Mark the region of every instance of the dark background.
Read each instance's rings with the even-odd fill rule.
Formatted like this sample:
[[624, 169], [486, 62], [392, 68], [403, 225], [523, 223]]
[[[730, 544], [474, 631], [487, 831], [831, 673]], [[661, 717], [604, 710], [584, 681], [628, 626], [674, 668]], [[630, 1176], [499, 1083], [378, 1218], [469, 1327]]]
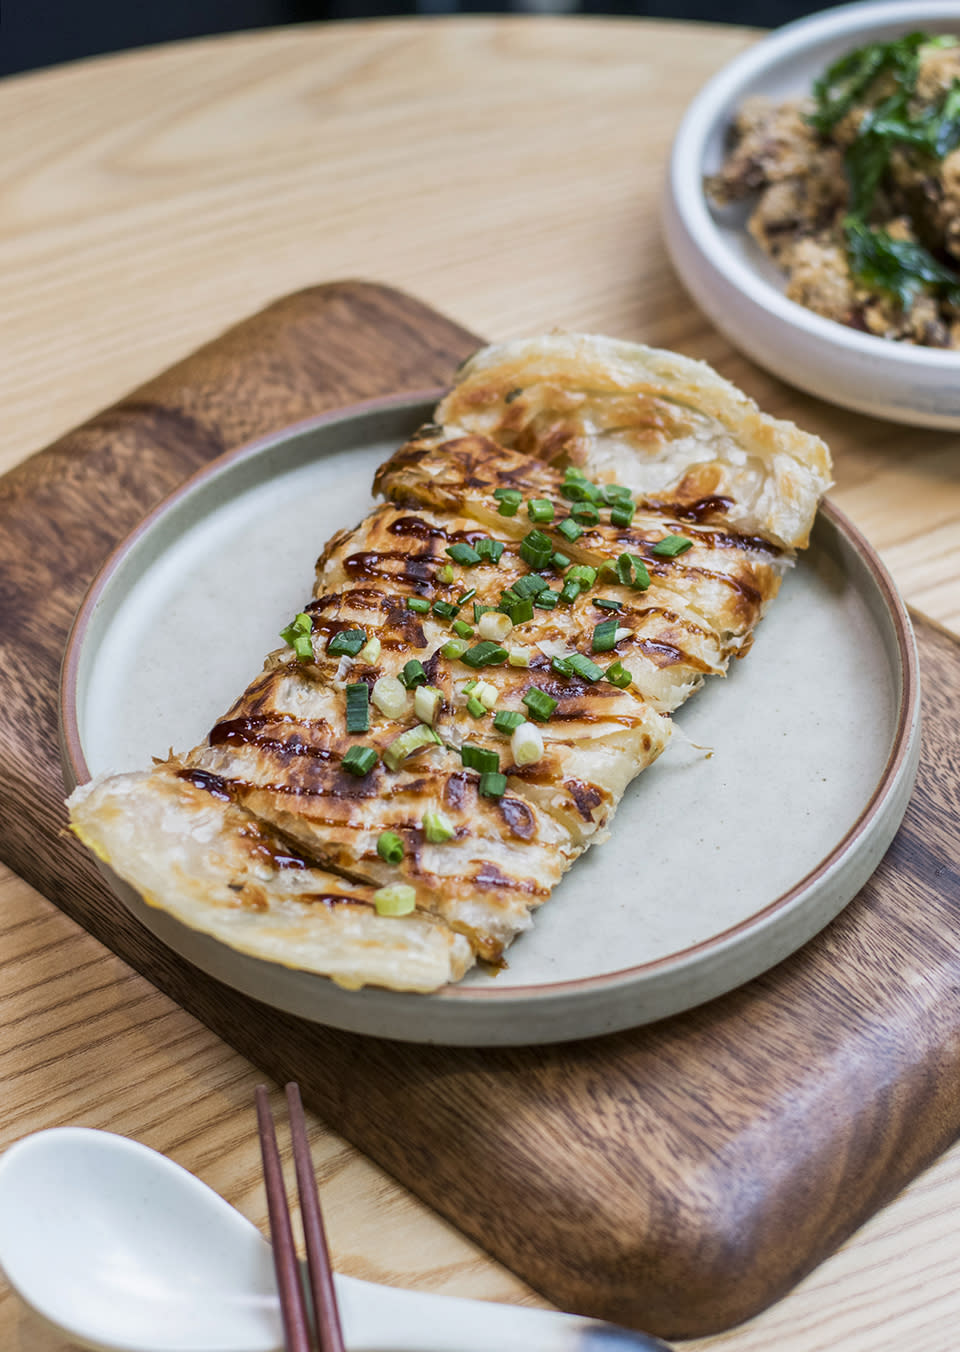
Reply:
[[0, 0], [0, 76], [87, 56], [188, 37], [299, 22], [420, 13], [524, 11], [630, 15], [706, 20], [772, 27], [827, 6], [808, 0]]

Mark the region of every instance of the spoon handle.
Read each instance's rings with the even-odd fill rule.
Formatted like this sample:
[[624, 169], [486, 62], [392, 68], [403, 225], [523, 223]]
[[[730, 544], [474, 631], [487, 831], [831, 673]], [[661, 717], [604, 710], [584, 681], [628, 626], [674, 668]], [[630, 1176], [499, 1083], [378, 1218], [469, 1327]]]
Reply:
[[550, 1311], [435, 1295], [381, 1286], [337, 1275], [335, 1279], [347, 1346], [353, 1352], [457, 1352], [588, 1352], [671, 1352], [669, 1346], [652, 1336], [575, 1316]]

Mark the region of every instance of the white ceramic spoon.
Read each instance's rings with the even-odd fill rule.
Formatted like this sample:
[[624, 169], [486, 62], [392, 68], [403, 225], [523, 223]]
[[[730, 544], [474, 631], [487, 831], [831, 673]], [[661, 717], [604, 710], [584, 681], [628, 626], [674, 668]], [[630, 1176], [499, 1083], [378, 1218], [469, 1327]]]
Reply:
[[[10, 1147], [0, 1161], [0, 1266], [11, 1285], [37, 1314], [80, 1346], [112, 1352], [281, 1352], [283, 1341], [270, 1247], [252, 1224], [206, 1185], [159, 1153], [127, 1138], [95, 1130], [68, 1127], [41, 1131]], [[336, 1286], [348, 1352], [631, 1352], [670, 1352], [655, 1338], [569, 1315], [400, 1290], [337, 1275]]]

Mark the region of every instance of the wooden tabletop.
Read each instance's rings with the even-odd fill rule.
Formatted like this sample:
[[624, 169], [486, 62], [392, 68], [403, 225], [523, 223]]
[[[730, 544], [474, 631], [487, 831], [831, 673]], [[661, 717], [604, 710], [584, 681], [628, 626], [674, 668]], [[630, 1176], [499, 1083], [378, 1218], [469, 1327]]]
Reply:
[[[876, 422], [805, 397], [750, 365], [704, 322], [670, 269], [658, 231], [658, 201], [670, 139], [687, 102], [706, 77], [755, 38], [746, 30], [633, 20], [476, 17], [302, 27], [186, 43], [78, 64], [0, 82], [0, 283], [3, 295], [0, 472], [275, 296], [314, 283], [353, 275], [405, 288], [477, 332], [503, 339], [558, 325], [627, 336], [706, 358], [773, 412], [824, 435], [835, 451], [838, 502], [878, 545], [910, 603], [960, 633], [960, 439]], [[191, 1169], [259, 1224], [266, 1225], [252, 1104], [253, 1068], [19, 880], [0, 870], [4, 959], [0, 972], [1, 1148], [32, 1130], [70, 1122], [137, 1137]], [[908, 1345], [935, 1352], [955, 1348], [960, 1293], [960, 1150], [956, 1147], [779, 1305], [739, 1331], [685, 1346], [734, 1352], [890, 1352]], [[337, 1268], [358, 1276], [449, 1293], [535, 1303], [538, 1298], [314, 1120], [312, 1139]], [[40, 1329], [0, 1283], [0, 1346], [13, 1352], [66, 1352], [67, 1343]]]

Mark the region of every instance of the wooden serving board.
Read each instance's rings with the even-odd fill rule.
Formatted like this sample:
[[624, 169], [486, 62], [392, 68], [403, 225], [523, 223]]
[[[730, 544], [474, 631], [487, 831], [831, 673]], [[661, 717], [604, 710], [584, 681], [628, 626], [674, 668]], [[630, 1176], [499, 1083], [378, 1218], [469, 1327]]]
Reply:
[[331, 1125], [548, 1298], [562, 1306], [674, 1338], [717, 1332], [760, 1310], [785, 1292], [954, 1139], [960, 1125], [960, 644], [918, 616], [925, 708], [924, 750], [917, 790], [901, 831], [870, 884], [828, 929], [792, 958], [735, 993], [655, 1026], [575, 1045], [487, 1051], [406, 1046], [314, 1027], [236, 994], [194, 969], [140, 927], [105, 887], [84, 850], [62, 832], [65, 818], [57, 739], [57, 675], [67, 631], [83, 593], [107, 553], [168, 490], [219, 452], [304, 417], [381, 394], [416, 390], [446, 381], [479, 340], [412, 299], [380, 287], [348, 282], [305, 291], [271, 306], [0, 479], [0, 855], [16, 872], [269, 1075], [300, 1080], [306, 1099]]

